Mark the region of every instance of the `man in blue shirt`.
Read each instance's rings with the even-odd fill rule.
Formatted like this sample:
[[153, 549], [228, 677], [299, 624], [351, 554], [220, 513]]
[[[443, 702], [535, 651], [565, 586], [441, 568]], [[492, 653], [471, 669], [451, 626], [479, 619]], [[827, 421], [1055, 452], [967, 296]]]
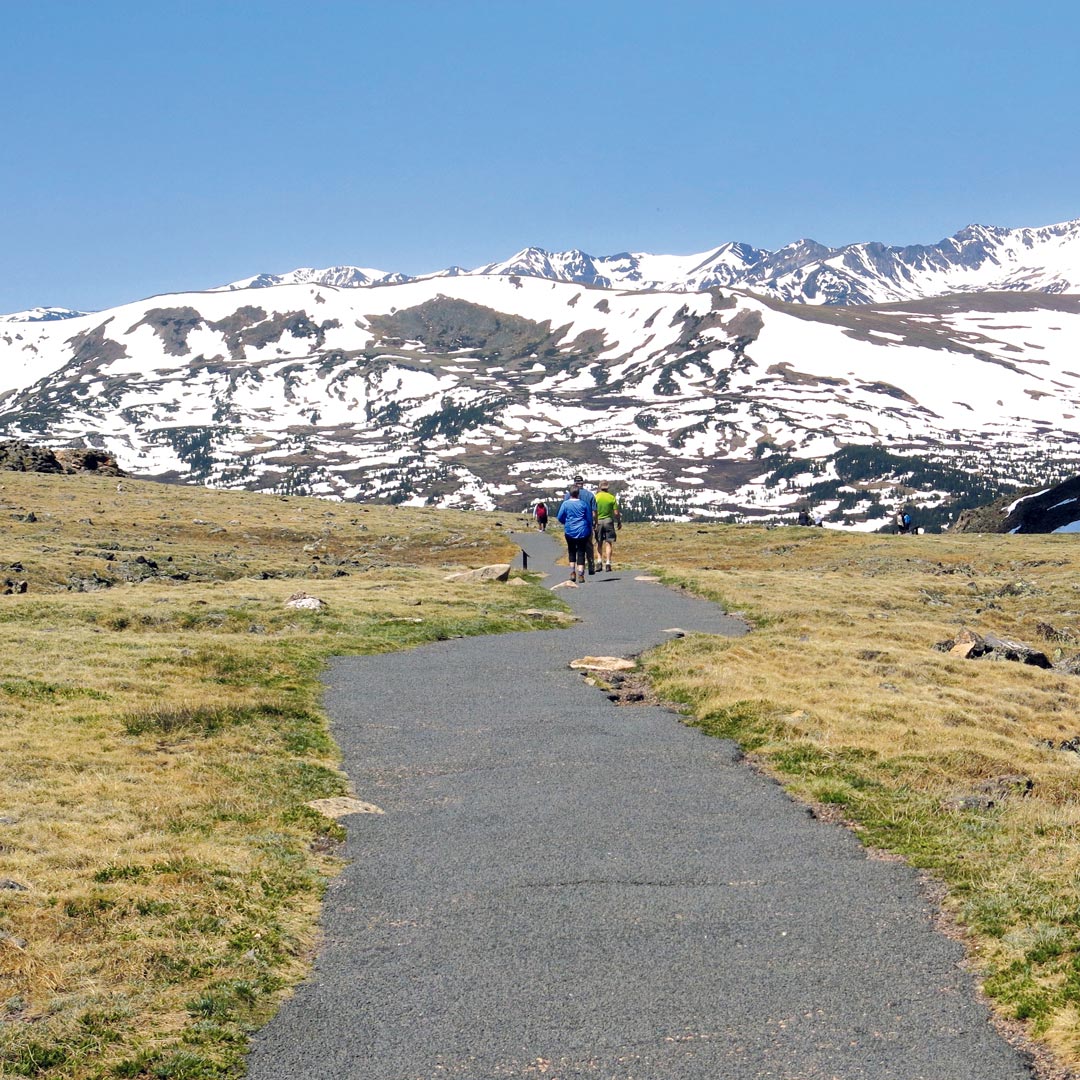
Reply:
[[[597, 526], [597, 507], [595, 495], [592, 491], [585, 487], [582, 475], [574, 476], [573, 484], [579, 489], [579, 497], [589, 507], [594, 533]], [[585, 552], [589, 575], [595, 574], [595, 536], [590, 534], [587, 543]]]
[[563, 525], [571, 571], [570, 578], [571, 583], [583, 583], [585, 579], [585, 565], [586, 561], [585, 544], [591, 545], [595, 518], [587, 502], [581, 498], [581, 491], [576, 484], [570, 488], [565, 500], [558, 511], [557, 520]]

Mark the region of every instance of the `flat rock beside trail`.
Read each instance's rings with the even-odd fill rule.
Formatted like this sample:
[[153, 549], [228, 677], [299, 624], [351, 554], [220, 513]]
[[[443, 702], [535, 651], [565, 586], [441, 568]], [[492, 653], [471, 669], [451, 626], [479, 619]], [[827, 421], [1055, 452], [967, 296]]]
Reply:
[[471, 582], [507, 581], [511, 570], [510, 564], [492, 564], [480, 568], [454, 572], [446, 575], [444, 580], [448, 581]]
[[586, 656], [569, 662], [569, 667], [576, 670], [583, 670], [609, 672], [632, 670], [636, 667], [635, 662], [621, 657], [609, 656]]
[[338, 818], [353, 814], [384, 814], [383, 810], [376, 805], [351, 797], [341, 796], [312, 800], [305, 805], [330, 818]]

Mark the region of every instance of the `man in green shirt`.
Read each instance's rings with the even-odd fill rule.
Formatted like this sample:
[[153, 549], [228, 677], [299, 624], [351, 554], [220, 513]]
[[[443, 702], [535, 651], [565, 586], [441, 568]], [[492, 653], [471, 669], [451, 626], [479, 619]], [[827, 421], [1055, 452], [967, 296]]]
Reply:
[[609, 490], [609, 482], [601, 482], [595, 497], [596, 501], [597, 539], [600, 547], [602, 570], [612, 572], [612, 554], [618, 530], [621, 526], [621, 518], [618, 500]]

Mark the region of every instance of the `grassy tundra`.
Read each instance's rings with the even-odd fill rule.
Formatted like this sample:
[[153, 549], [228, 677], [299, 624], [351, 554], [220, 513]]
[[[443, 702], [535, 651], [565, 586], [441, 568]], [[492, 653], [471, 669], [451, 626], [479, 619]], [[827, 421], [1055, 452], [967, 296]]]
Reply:
[[[380, 651], [456, 635], [535, 626], [521, 611], [555, 604], [547, 590], [444, 583], [445, 568], [506, 558], [508, 516], [401, 510], [217, 492], [88, 477], [47, 477], [0, 473], [0, 579], [28, 580], [28, 593], [0, 598], [0, 1075], [64, 1078], [158, 1077], [191, 1080], [239, 1075], [248, 1033], [265, 1020], [311, 959], [319, 897], [333, 871], [336, 825], [304, 804], [347, 790], [319, 708], [319, 673], [328, 654]], [[1029, 641], [1055, 658], [1080, 651], [1080, 582], [1072, 537], [959, 536], [877, 537], [809, 529], [634, 525], [623, 531], [619, 554], [746, 614], [755, 631], [741, 640], [691, 636], [668, 644], [644, 660], [657, 686], [708, 733], [735, 738], [795, 794], [851, 822], [869, 845], [900, 854], [947, 885], [946, 906], [962, 926], [988, 992], [1004, 1015], [1022, 1020], [1066, 1061], [1080, 1064], [1080, 754], [1055, 748], [1080, 734], [1080, 676], [936, 653], [930, 646], [966, 627]], [[323, 613], [288, 610], [283, 601], [301, 588], [329, 602]]]
[[901, 855], [946, 885], [945, 906], [962, 928], [987, 992], [1002, 1016], [1020, 1020], [1074, 1069], [1080, 1060], [1080, 752], [1059, 747], [1080, 735], [1080, 676], [1010, 662], [963, 659], [931, 649], [965, 628], [1030, 643], [1056, 661], [1080, 653], [1080, 559], [1076, 537], [987, 535], [896, 536], [854, 535], [819, 529], [643, 525], [626, 529], [623, 544], [639, 563], [662, 568], [666, 578], [743, 612], [755, 628], [742, 640], [692, 636], [670, 643], [647, 658], [646, 665], [659, 691], [686, 707], [690, 722], [715, 735], [734, 738], [795, 795], [851, 823], [867, 845]]
[[[447, 583], [446, 568], [506, 560], [513, 551], [496, 515], [430, 512], [210, 491], [102, 478], [0, 473], [0, 580], [27, 581], [29, 591], [0, 599], [0, 1076], [207, 1078], [239, 1075], [248, 1032], [269, 1017], [284, 991], [303, 974], [315, 943], [315, 919], [340, 827], [304, 804], [348, 791], [319, 707], [319, 672], [329, 654], [377, 652], [448, 637], [537, 626], [521, 609], [554, 606], [547, 589]], [[300, 589], [327, 601], [322, 612], [288, 609], [283, 602]]]

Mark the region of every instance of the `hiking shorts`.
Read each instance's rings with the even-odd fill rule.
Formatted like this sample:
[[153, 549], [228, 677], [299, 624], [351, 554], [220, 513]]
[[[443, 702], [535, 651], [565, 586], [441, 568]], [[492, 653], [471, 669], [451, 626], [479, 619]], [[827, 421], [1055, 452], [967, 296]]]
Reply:
[[609, 542], [613, 544], [616, 542], [617, 534], [616, 524], [614, 519], [604, 518], [599, 520], [598, 535], [598, 539], [600, 543]]

